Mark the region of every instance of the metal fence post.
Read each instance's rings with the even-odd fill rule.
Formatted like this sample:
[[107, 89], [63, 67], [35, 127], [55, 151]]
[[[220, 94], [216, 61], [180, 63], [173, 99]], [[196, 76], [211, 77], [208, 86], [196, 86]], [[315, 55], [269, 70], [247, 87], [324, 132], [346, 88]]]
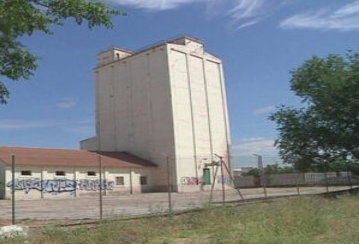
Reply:
[[12, 193], [12, 225], [15, 225], [15, 155], [12, 155], [12, 185], [11, 189]]
[[102, 191], [102, 160], [100, 155], [99, 158], [99, 182], [100, 180], [99, 185], [99, 190], [100, 194], [99, 195], [100, 213], [100, 218], [102, 221], [103, 215], [103, 208]]
[[299, 182], [299, 177], [300, 173], [298, 172], [296, 172], [296, 183], [297, 195], [299, 196], [300, 195]]
[[351, 172], [349, 168], [348, 162], [346, 162], [347, 176], [348, 182], [351, 190], [352, 189], [353, 189], [352, 183], [351, 180]]
[[130, 168], [129, 172], [130, 170], [130, 178], [129, 176], [130, 180], [130, 193], [132, 196], [133, 192], [133, 185], [132, 172], [132, 168]]
[[223, 165], [223, 157], [220, 157], [220, 162], [221, 172], [221, 176], [222, 192], [222, 204], [225, 205], [225, 200], [226, 202], [225, 197], [226, 197], [225, 194], [224, 176]]
[[266, 199], [267, 197], [266, 180], [265, 177], [263, 165], [262, 158], [262, 156], [257, 154], [252, 154], [258, 158], [258, 168], [260, 172], [260, 181], [262, 182], [260, 182], [263, 188], [265, 197]]
[[324, 174], [326, 189], [326, 193], [329, 193], [329, 185], [327, 175], [327, 166], [324, 173]]
[[171, 214], [172, 210], [172, 202], [171, 193], [172, 189], [171, 184], [170, 169], [169, 160], [169, 156], [166, 156], [167, 172], [167, 183], [168, 199], [168, 205], [169, 211]]
[[102, 177], [104, 188], [103, 187], [103, 192], [104, 194], [102, 195], [106, 196], [107, 194], [107, 188], [108, 182], [106, 178], [106, 169], [104, 166], [101, 170], [103, 173], [103, 179]]
[[[216, 181], [213, 181], [211, 187], [209, 202], [209, 206], [211, 205], [213, 197], [213, 192], [215, 184]], [[213, 175], [215, 179], [217, 176], [218, 169], [218, 165], [217, 163], [216, 168], [214, 175]], [[211, 164], [213, 168], [214, 166], [213, 161]]]
[[41, 169], [41, 176], [40, 174], [41, 178], [41, 183], [40, 181], [41, 185], [41, 199], [45, 198], [44, 197], [44, 184], [43, 171], [43, 167], [41, 167], [40, 171]]
[[78, 187], [76, 175], [76, 168], [74, 168], [73, 173], [73, 178], [75, 186], [74, 195], [73, 193], [74, 197], [77, 197], [77, 187]]
[[265, 170], [263, 166], [262, 156], [260, 155], [258, 155], [258, 165], [260, 169], [261, 177], [261, 182], [263, 187], [265, 198], [267, 198], [268, 197], [267, 192], [266, 179], [265, 174]]

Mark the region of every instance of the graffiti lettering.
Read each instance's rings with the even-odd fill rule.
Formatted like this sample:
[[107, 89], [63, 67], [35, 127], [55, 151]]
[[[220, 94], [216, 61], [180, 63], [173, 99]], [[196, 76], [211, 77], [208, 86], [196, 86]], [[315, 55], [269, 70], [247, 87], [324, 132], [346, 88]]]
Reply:
[[[47, 180], [43, 181], [43, 186], [42, 191], [45, 193], [56, 193], [71, 192], [75, 191], [76, 187], [76, 182], [72, 180], [63, 179], [59, 179], [57, 180]], [[41, 189], [40, 187], [39, 192]], [[41, 180], [40, 183], [41, 185]]]
[[[68, 192], [72, 193], [76, 191], [76, 189], [81, 190], [92, 191], [96, 191], [100, 189], [100, 180], [89, 180], [85, 179], [76, 181], [67, 179], [60, 179], [46, 180], [40, 181], [42, 180], [36, 178], [34, 179], [20, 179], [15, 180], [14, 186], [15, 190], [23, 190], [27, 194], [32, 190], [41, 191], [44, 193], [49, 193], [56, 194], [61, 193]], [[103, 179], [102, 182], [102, 189], [107, 190], [112, 190], [114, 187], [114, 182]], [[12, 188], [12, 181], [7, 183], [7, 187]]]
[[181, 184], [184, 185], [198, 185], [199, 183], [199, 179], [195, 177], [182, 177], [181, 180]]
[[[100, 181], [98, 180], [91, 180], [83, 179], [77, 181], [77, 189], [81, 190], [94, 191], [100, 190]], [[102, 189], [111, 190], [114, 188], [114, 183], [113, 181], [103, 180], [102, 183]]]
[[[17, 190], [24, 190], [26, 194], [30, 192], [29, 191], [33, 189], [36, 190], [41, 191], [41, 181], [38, 179], [25, 179], [23, 180], [15, 180], [14, 189]], [[11, 188], [12, 186], [12, 181], [11, 181], [7, 183], [7, 187]]]

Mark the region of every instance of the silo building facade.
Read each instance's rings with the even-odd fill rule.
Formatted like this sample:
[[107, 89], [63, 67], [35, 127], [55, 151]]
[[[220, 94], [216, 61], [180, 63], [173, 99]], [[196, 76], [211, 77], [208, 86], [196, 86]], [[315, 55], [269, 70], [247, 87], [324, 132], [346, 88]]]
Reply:
[[[220, 160], [216, 155], [222, 156], [225, 164], [230, 170], [230, 131], [229, 127], [225, 84], [222, 65], [222, 61], [217, 57], [205, 51], [203, 42], [191, 37], [183, 36], [142, 50], [135, 53], [124, 49], [115, 48], [102, 52], [98, 55], [97, 66], [94, 70], [95, 80], [96, 136], [80, 142], [81, 148], [85, 150], [117, 152], [126, 152], [154, 163], [159, 167], [150, 169], [153, 181], [153, 191], [167, 189], [168, 175], [174, 191], [182, 192], [207, 189], [215, 180], [218, 187], [221, 183], [221, 171], [217, 172], [218, 179], [214, 177], [216, 167], [210, 166], [211, 162]], [[226, 176], [228, 178], [228, 171], [223, 171]]]

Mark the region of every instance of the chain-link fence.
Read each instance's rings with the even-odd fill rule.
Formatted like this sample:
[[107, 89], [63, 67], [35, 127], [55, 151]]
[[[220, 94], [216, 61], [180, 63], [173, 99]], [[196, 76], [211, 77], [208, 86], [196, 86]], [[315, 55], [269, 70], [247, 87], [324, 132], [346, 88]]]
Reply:
[[320, 167], [313, 167], [299, 170], [291, 165], [282, 163], [275, 157], [263, 157], [259, 155], [253, 155], [257, 157], [257, 163], [252, 161], [249, 165], [244, 162], [249, 161], [250, 157], [236, 157], [235, 161], [237, 167], [233, 171], [235, 181], [234, 184], [236, 188], [246, 188], [251, 189], [258, 188], [263, 188], [263, 196], [267, 197], [283, 195], [297, 194], [328, 193], [331, 191], [337, 191], [350, 188], [359, 185], [359, 164], [348, 161], [345, 161], [335, 167], [328, 165]]
[[259, 155], [231, 157], [210, 156], [172, 157], [163, 155], [160, 167], [124, 168], [110, 168], [103, 164], [100, 157], [96, 166], [84, 168], [66, 167], [30, 167], [16, 164], [16, 154], [13, 160], [13, 165], [3, 169], [5, 177], [0, 187], [0, 194], [5, 200], [0, 201], [0, 221], [11, 222], [22, 221], [26, 219], [62, 222], [78, 220], [87, 220], [138, 216], [182, 211], [214, 205], [233, 203], [244, 203], [258, 199], [297, 195], [318, 194], [349, 189], [359, 186], [358, 164], [346, 162], [341, 167], [300, 171], [290, 165], [282, 164], [276, 157], [263, 157]]

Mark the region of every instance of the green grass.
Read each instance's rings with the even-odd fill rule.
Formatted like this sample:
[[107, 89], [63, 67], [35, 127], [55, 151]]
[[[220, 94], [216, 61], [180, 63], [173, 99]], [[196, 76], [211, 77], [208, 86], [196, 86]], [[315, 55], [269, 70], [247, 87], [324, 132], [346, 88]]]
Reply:
[[[222, 244], [335, 244], [350, 244], [359, 243], [359, 196], [352, 196], [335, 199], [328, 199], [321, 197], [302, 197], [293, 199], [283, 199], [270, 203], [250, 204], [243, 206], [212, 208], [207, 208], [202, 211], [175, 216], [161, 217], [125, 221], [105, 222], [90, 228], [85, 226], [73, 228], [48, 227], [38, 231], [30, 236], [26, 243], [31, 244], [86, 244], [126, 244], [148, 243], [153, 244]], [[23, 240], [7, 240], [2, 243], [24, 243]]]

